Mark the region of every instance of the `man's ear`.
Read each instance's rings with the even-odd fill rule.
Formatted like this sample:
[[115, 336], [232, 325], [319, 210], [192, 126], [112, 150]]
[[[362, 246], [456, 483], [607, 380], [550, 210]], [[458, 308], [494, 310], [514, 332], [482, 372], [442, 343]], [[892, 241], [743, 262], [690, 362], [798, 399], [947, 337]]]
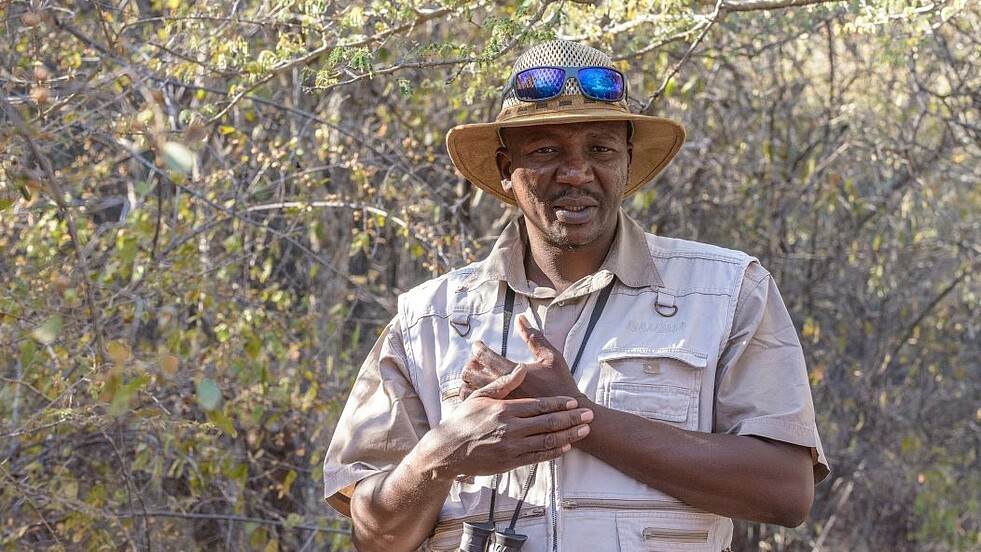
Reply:
[[508, 151], [506, 147], [501, 147], [496, 150], [496, 163], [500, 174], [502, 187], [507, 193], [512, 193], [511, 176], [511, 159]]

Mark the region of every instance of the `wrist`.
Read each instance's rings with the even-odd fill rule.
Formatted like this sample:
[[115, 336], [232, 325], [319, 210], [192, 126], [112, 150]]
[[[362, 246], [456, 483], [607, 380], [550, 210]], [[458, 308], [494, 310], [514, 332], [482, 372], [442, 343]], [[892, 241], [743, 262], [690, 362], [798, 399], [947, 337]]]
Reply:
[[407, 454], [402, 463], [405, 468], [415, 474], [421, 479], [430, 483], [451, 482], [460, 475], [455, 468], [440, 451], [446, 451], [447, 447], [437, 443], [438, 427], [426, 434], [412, 450]]

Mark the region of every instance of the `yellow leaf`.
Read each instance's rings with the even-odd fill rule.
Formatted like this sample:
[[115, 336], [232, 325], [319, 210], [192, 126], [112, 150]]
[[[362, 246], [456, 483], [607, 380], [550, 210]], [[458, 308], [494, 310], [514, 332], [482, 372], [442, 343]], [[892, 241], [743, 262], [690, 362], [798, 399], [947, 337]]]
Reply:
[[161, 370], [168, 375], [174, 375], [177, 371], [179, 367], [179, 359], [176, 355], [169, 353], [160, 353], [158, 360]]
[[49, 345], [54, 342], [62, 326], [62, 319], [58, 314], [50, 318], [31, 332], [31, 337], [45, 345]]
[[107, 352], [110, 359], [116, 363], [125, 363], [131, 356], [131, 352], [129, 346], [125, 343], [121, 341], [112, 341], [107, 346]]

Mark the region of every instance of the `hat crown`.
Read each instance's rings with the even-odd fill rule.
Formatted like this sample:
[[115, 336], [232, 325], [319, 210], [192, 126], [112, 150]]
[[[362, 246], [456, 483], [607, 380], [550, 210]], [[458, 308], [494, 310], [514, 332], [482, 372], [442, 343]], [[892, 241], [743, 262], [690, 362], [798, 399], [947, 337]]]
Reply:
[[[512, 82], [516, 74], [527, 69], [538, 67], [614, 67], [612, 60], [607, 54], [595, 48], [571, 41], [557, 39], [542, 43], [524, 52], [515, 62], [508, 82]], [[581, 92], [578, 83], [575, 79], [568, 79], [565, 84], [560, 96], [580, 96]], [[509, 91], [503, 99], [502, 108], [510, 107], [523, 102], [516, 98], [513, 91]]]

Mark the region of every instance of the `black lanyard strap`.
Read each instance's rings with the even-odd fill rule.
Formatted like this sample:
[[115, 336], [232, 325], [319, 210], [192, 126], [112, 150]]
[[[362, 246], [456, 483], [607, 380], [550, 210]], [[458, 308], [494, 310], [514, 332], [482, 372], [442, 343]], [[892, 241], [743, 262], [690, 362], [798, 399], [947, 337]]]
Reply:
[[575, 374], [585, 349], [590, 336], [597, 323], [600, 318], [615, 284], [615, 278], [613, 278], [609, 284], [601, 291], [594, 306], [583, 338], [571, 368], [571, 374]]

